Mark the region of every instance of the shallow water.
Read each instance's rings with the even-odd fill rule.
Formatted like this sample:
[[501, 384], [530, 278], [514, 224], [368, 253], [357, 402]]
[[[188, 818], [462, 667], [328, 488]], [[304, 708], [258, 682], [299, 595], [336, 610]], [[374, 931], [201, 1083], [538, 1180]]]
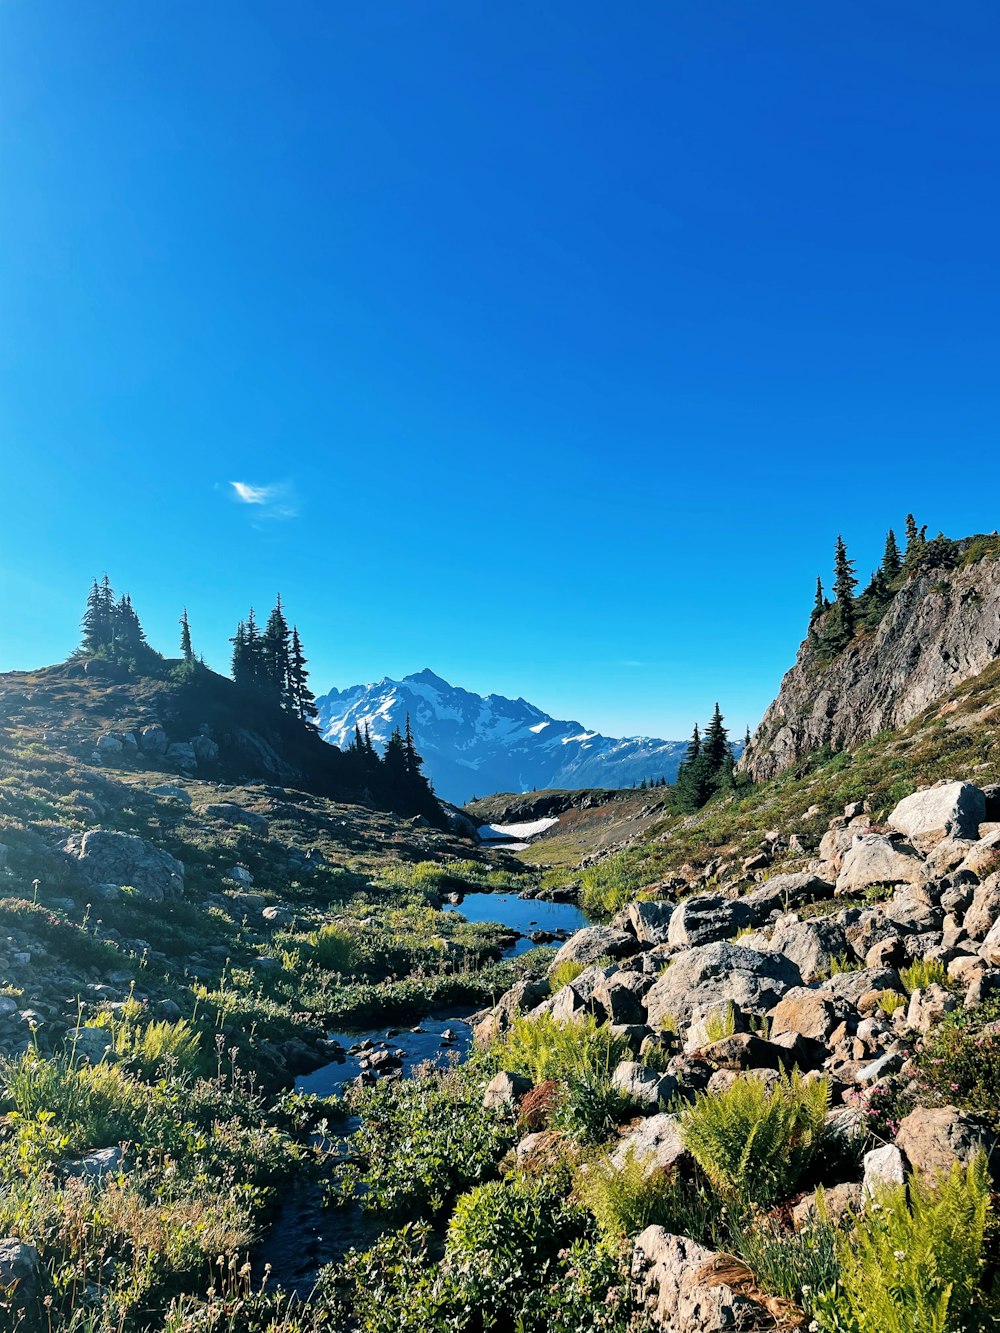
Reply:
[[515, 944], [505, 952], [504, 957], [515, 957], [536, 946], [529, 936], [531, 932], [542, 930], [564, 937], [588, 925], [588, 919], [579, 907], [572, 903], [526, 898], [510, 893], [475, 892], [466, 894], [460, 904], [446, 904], [443, 910], [458, 912], [470, 922], [496, 922], [518, 932], [519, 937]]
[[[371, 1051], [350, 1053], [348, 1048], [370, 1042], [378, 1050], [386, 1049], [402, 1052], [401, 1064], [396, 1066], [405, 1075], [427, 1059], [444, 1067], [454, 1055], [463, 1060], [471, 1047], [472, 1030], [465, 1018], [446, 1016], [423, 1019], [410, 1030], [391, 1027], [351, 1033], [329, 1032], [329, 1037], [342, 1045], [345, 1051], [344, 1061], [331, 1063], [296, 1080], [296, 1090], [324, 1097], [339, 1094], [346, 1083], [357, 1077], [362, 1070], [361, 1061]], [[446, 1042], [443, 1035], [450, 1030], [454, 1040]]]

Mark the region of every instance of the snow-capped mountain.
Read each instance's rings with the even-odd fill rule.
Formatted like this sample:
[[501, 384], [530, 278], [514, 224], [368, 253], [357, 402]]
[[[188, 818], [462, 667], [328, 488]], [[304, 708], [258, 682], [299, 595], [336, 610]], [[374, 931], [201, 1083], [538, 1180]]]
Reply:
[[395, 726], [403, 727], [408, 712], [426, 771], [440, 797], [457, 803], [495, 792], [552, 788], [629, 787], [643, 779], [665, 777], [672, 782], [687, 743], [642, 737], [608, 738], [573, 721], [558, 721], [521, 698], [514, 700], [493, 693], [485, 697], [454, 686], [427, 669], [397, 681], [385, 677], [380, 682], [333, 690], [317, 700], [322, 735], [333, 744], [346, 748], [353, 740], [355, 727], [368, 725], [373, 741], [382, 746]]

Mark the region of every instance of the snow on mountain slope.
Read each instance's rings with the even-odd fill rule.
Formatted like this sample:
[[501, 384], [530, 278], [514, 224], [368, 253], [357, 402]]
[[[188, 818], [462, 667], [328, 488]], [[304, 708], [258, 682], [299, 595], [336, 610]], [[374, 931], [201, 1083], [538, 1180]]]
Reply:
[[395, 726], [402, 728], [409, 712], [417, 745], [425, 760], [425, 768], [439, 796], [461, 804], [473, 796], [500, 791], [522, 792], [537, 788], [622, 787], [660, 776], [673, 780], [687, 743], [642, 737], [618, 739], [605, 737], [575, 721], [558, 721], [522, 698], [514, 700], [493, 693], [484, 697], [454, 686], [427, 669], [398, 681], [387, 678], [375, 683], [333, 690], [317, 700], [322, 734], [331, 743], [345, 748], [353, 740], [355, 727], [368, 725], [373, 741], [382, 746]]

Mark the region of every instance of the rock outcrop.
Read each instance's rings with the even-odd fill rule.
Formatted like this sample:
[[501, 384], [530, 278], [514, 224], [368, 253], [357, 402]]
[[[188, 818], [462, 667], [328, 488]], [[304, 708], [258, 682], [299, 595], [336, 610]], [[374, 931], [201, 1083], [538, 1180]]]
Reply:
[[767, 780], [807, 754], [824, 747], [846, 749], [883, 731], [901, 728], [955, 686], [979, 674], [1000, 655], [1000, 562], [985, 559], [964, 568], [928, 570], [902, 585], [875, 631], [858, 635], [835, 659], [824, 661], [808, 638], [801, 646], [795, 664], [785, 676], [778, 695], [765, 714], [739, 766], [756, 781]]

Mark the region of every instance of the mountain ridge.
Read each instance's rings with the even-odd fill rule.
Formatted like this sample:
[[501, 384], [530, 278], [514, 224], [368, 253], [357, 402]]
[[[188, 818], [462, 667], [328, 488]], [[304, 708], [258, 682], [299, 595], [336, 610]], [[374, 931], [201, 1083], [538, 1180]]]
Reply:
[[673, 780], [688, 743], [652, 737], [608, 737], [574, 719], [557, 719], [521, 696], [515, 699], [493, 692], [483, 696], [454, 685], [427, 667], [396, 680], [387, 676], [378, 681], [331, 690], [317, 699], [321, 731], [326, 740], [342, 748], [352, 741], [355, 727], [367, 726], [376, 744], [383, 744], [394, 727], [403, 726], [409, 713], [429, 778], [440, 796], [458, 803], [496, 791], [592, 787], [619, 788], [662, 777]]

